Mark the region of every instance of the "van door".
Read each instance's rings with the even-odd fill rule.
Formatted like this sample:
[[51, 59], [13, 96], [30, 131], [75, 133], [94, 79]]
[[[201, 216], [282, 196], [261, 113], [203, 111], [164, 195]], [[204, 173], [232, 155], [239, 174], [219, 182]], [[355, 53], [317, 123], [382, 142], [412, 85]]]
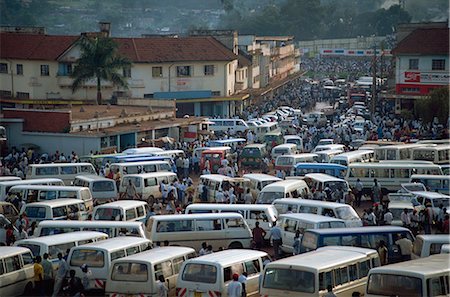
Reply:
[[258, 294], [259, 288], [259, 277], [262, 270], [262, 261], [259, 257], [258, 259], [249, 260], [245, 262], [244, 263], [244, 268], [247, 273], [247, 280], [246, 291], [247, 295], [245, 296], [254, 296]]
[[298, 222], [297, 220], [289, 219], [285, 218], [287, 219], [283, 219], [283, 223], [282, 224], [283, 228], [282, 239], [282, 244], [283, 248], [289, 250], [287, 251], [292, 251], [294, 240], [296, 229], [297, 231]]

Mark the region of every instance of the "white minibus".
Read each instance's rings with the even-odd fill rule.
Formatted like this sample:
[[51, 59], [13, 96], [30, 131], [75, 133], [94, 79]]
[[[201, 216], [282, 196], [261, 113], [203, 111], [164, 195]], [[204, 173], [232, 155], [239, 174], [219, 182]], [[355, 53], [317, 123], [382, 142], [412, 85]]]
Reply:
[[141, 222], [110, 221], [58, 221], [49, 220], [40, 222], [34, 233], [35, 237], [74, 232], [81, 231], [96, 231], [105, 233], [111, 238], [121, 236], [133, 236], [145, 238], [149, 238], [149, 234], [146, 231], [145, 225]]
[[349, 191], [349, 186], [347, 182], [343, 179], [338, 178], [327, 174], [321, 173], [309, 173], [304, 176], [304, 180], [307, 184], [310, 189], [314, 189], [322, 191], [327, 188], [329, 188], [332, 194], [331, 200], [333, 200], [336, 202], [345, 203], [344, 199], [344, 195]]
[[247, 178], [234, 178], [223, 175], [217, 174], [208, 174], [204, 175], [201, 175], [200, 178], [201, 183], [205, 186], [207, 191], [206, 200], [200, 202], [216, 202], [217, 192], [221, 190], [224, 191], [228, 190], [231, 187], [235, 188], [235, 193], [238, 193], [237, 188], [241, 188], [243, 193], [248, 186], [250, 182]]
[[269, 258], [268, 254], [264, 252], [255, 250], [237, 250], [231, 249], [206, 255], [185, 261], [180, 270], [177, 283], [177, 297], [188, 296], [202, 297], [221, 296], [228, 296], [227, 291], [228, 286], [233, 280], [233, 274], [242, 275], [243, 271], [247, 273], [247, 279], [246, 286], [247, 296], [258, 296], [260, 274], [263, 269], [263, 265]]
[[379, 161], [382, 160], [412, 160], [413, 155], [412, 153], [414, 149], [422, 147], [427, 147], [436, 146], [433, 144], [429, 144], [411, 143], [409, 144], [389, 145], [376, 147], [374, 148], [375, 154], [375, 159]]
[[85, 244], [71, 249], [67, 259], [68, 267], [76, 271], [76, 276], [83, 278], [83, 273], [81, 270], [81, 265], [86, 264], [92, 272], [89, 276], [89, 286], [84, 290], [97, 290], [104, 291], [105, 287], [105, 282], [108, 277], [112, 261], [128, 256], [139, 253], [151, 248], [151, 242], [150, 240], [138, 237], [116, 237], [93, 243]]
[[301, 296], [325, 296], [328, 286], [331, 286], [333, 293], [337, 296], [352, 296], [353, 292], [363, 292], [367, 281], [367, 276], [371, 268], [380, 266], [379, 257], [377, 251], [370, 249], [351, 247], [342, 247], [328, 246], [309, 253], [294, 256], [268, 263], [264, 269], [263, 276], [260, 288], [260, 296], [280, 297]]
[[35, 221], [38, 223], [45, 220], [87, 220], [91, 212], [89, 212], [86, 210], [84, 202], [77, 199], [68, 199], [62, 199], [52, 200], [46, 201], [36, 202], [25, 204], [21, 210], [19, 214], [26, 213], [30, 223]]
[[194, 249], [186, 247], [167, 246], [150, 250], [113, 261], [106, 283], [105, 291], [105, 295], [109, 297], [114, 297], [120, 295], [133, 295], [158, 296], [159, 292], [158, 282], [161, 275], [164, 276], [168, 290], [169, 288], [168, 296], [176, 296], [176, 288], [178, 275], [181, 267], [185, 260], [197, 257]]
[[76, 177], [73, 183], [74, 186], [87, 187], [90, 191], [95, 204], [99, 204], [107, 202], [116, 200], [118, 197], [118, 190], [115, 181], [111, 179], [95, 175], [81, 175]]
[[139, 221], [145, 223], [145, 221], [149, 212], [149, 208], [147, 202], [143, 201], [135, 200], [121, 200], [99, 205], [94, 208], [92, 219], [94, 220], [109, 221]]
[[450, 147], [449, 143], [444, 145], [440, 145], [427, 147], [420, 147], [412, 149], [412, 159], [415, 160], [431, 161], [435, 164], [450, 164]]
[[160, 161], [150, 161], [132, 162], [114, 163], [110, 165], [110, 170], [115, 173], [118, 169], [121, 175], [123, 176], [127, 174], [137, 174], [144, 173], [159, 172], [163, 171], [172, 172], [171, 164], [167, 161], [162, 160]]
[[188, 214], [166, 215], [159, 215], [150, 217], [147, 222], [147, 231], [151, 234], [150, 238], [154, 243], [159, 242], [161, 243], [167, 240], [172, 245], [178, 245], [191, 247], [196, 250], [200, 250], [202, 242], [206, 242], [212, 245], [214, 250], [219, 250], [219, 248], [249, 248], [252, 240], [252, 232], [241, 215], [237, 213], [216, 213], [214, 214]]
[[419, 297], [426, 296], [449, 296], [450, 292], [449, 281], [450, 267], [448, 263], [448, 254], [439, 254], [428, 257], [379, 267], [371, 269], [369, 273], [366, 290], [364, 296], [368, 297], [397, 296]]
[[343, 152], [345, 149], [345, 145], [341, 144], [329, 144], [325, 145], [318, 145], [310, 152], [312, 153], [316, 153], [320, 151], [329, 150], [340, 150]]
[[301, 153], [303, 154], [286, 155], [282, 155], [277, 157], [275, 161], [275, 169], [278, 170], [282, 170], [286, 171], [291, 175], [293, 175], [293, 170], [294, 166], [298, 163], [313, 163], [318, 162], [318, 156], [317, 154], [307, 153]]
[[124, 195], [128, 184], [130, 179], [136, 188], [137, 195], [143, 200], [153, 201], [154, 199], [161, 198], [162, 194], [160, 190], [160, 186], [163, 181], [167, 184], [171, 184], [173, 182], [177, 179], [177, 175], [172, 172], [156, 172], [152, 173], [130, 174], [123, 176], [119, 189], [120, 195]]
[[20, 177], [14, 176], [0, 176], [0, 182], [8, 181], [12, 181], [23, 180]]
[[276, 160], [277, 157], [283, 155], [290, 155], [297, 154], [298, 150], [297, 151], [297, 146], [294, 144], [281, 144], [272, 148], [271, 155], [272, 160]]
[[70, 186], [58, 186], [36, 185], [22, 185], [11, 187], [7, 195], [16, 195], [21, 198], [24, 203], [30, 203], [42, 201], [48, 201], [60, 199], [78, 199], [84, 202], [86, 211], [92, 212], [93, 208], [93, 200], [91, 192], [88, 187]]
[[167, 156], [172, 158], [173, 159], [178, 156], [178, 157], [182, 157], [185, 158], [185, 152], [182, 150], [164, 150], [160, 152], [154, 152], [155, 156]]
[[450, 238], [448, 234], [420, 234], [422, 235], [417, 235], [414, 241], [413, 248], [412, 259], [422, 258], [427, 257], [431, 255], [438, 254], [441, 252], [441, 247], [445, 244], [450, 244]]
[[63, 180], [64, 184], [70, 186], [77, 175], [86, 175], [97, 174], [94, 167], [91, 163], [52, 163], [48, 164], [32, 164], [28, 165], [28, 169], [26, 175], [26, 179], [51, 178], [58, 178]]
[[268, 185], [275, 182], [283, 180], [279, 178], [272, 175], [255, 173], [250, 173], [248, 174], [244, 174], [243, 177], [244, 178], [249, 180], [249, 184], [247, 188], [248, 189], [250, 189], [250, 193], [251, 193], [253, 197], [253, 201], [255, 201], [258, 195], [263, 188]]
[[429, 191], [438, 192], [443, 194], [450, 195], [450, 175], [421, 175], [415, 174], [410, 177], [410, 182], [413, 183], [420, 183], [424, 185], [427, 189]]
[[216, 213], [235, 212], [241, 214], [251, 229], [255, 228], [255, 223], [259, 221], [259, 226], [267, 232], [266, 238], [268, 239], [270, 234], [269, 233], [270, 229], [275, 221], [277, 220], [278, 213], [276, 209], [273, 205], [265, 204], [220, 204], [206, 203], [208, 204], [194, 203], [196, 204], [191, 204], [186, 207], [186, 214], [212, 213]]
[[371, 192], [374, 180], [376, 178], [382, 189], [383, 194], [390, 192], [394, 192], [399, 190], [402, 183], [408, 183], [412, 174], [429, 174], [442, 175], [442, 170], [439, 165], [431, 164], [420, 164], [404, 162], [397, 163], [391, 162], [385, 162], [373, 163], [367, 162], [369, 163], [350, 163], [345, 178], [350, 185], [355, 185], [358, 178], [364, 185], [363, 192], [367, 193]]
[[8, 192], [11, 187], [19, 185], [49, 185], [60, 186], [64, 186], [64, 182], [61, 179], [57, 178], [43, 178], [41, 179], [25, 180], [3, 181], [0, 182], [0, 201], [4, 201], [6, 199], [7, 195]]
[[217, 132], [221, 131], [225, 132], [229, 130], [236, 132], [245, 133], [243, 132], [249, 129], [249, 128], [247, 124], [244, 120], [240, 119], [208, 119], [208, 121], [212, 123], [209, 127], [210, 130], [213, 131]]
[[314, 153], [318, 155], [317, 160], [319, 163], [330, 163], [331, 159], [335, 156], [343, 153], [344, 152], [343, 150], [331, 149], [332, 150], [327, 150], [317, 151]]
[[90, 231], [80, 231], [68, 233], [53, 235], [17, 240], [14, 244], [14, 246], [18, 246], [30, 249], [34, 257], [39, 255], [43, 256], [46, 252], [49, 256], [49, 261], [51, 261], [56, 270], [58, 266], [57, 264], [58, 256], [57, 258], [58, 253], [65, 255], [67, 250], [71, 249], [72, 247], [94, 242], [96, 242], [107, 239], [108, 235], [102, 232]]
[[256, 203], [259, 204], [271, 204], [275, 199], [286, 198], [296, 198], [307, 197], [309, 193], [309, 189], [305, 181], [301, 180], [285, 180], [277, 182], [268, 185], [262, 189], [258, 196]]
[[303, 145], [303, 140], [300, 136], [296, 135], [286, 135], [282, 137], [284, 138], [284, 143], [289, 144], [289, 143], [296, 144], [297, 148], [298, 151], [301, 152], [304, 150]]
[[34, 271], [33, 257], [31, 252], [29, 249], [20, 247], [0, 246], [0, 296], [29, 296], [33, 295]]
[[122, 153], [128, 155], [149, 154], [155, 154], [156, 152], [160, 152], [164, 151], [163, 149], [156, 147], [141, 147], [139, 148], [130, 148], [123, 151]]
[[301, 199], [284, 198], [282, 199], [276, 199], [273, 203], [277, 210], [279, 214], [284, 214], [290, 211], [293, 213], [308, 213], [322, 215], [336, 218], [344, 220], [347, 227], [362, 227], [362, 222], [356, 211], [350, 205], [338, 203], [313, 200]]
[[345, 223], [343, 220], [326, 216], [319, 215], [306, 213], [286, 213], [288, 214], [283, 214], [277, 219], [280, 223], [279, 225], [282, 229], [282, 244], [280, 248], [283, 252], [292, 254], [294, 249], [294, 240], [297, 229], [303, 234], [305, 230], [310, 229], [337, 228], [345, 228]]
[[358, 162], [362, 163], [365, 162], [372, 162], [374, 159], [374, 151], [372, 150], [359, 150], [355, 151], [347, 152], [336, 155], [331, 158], [330, 163], [340, 164], [341, 165], [348, 166], [348, 164]]

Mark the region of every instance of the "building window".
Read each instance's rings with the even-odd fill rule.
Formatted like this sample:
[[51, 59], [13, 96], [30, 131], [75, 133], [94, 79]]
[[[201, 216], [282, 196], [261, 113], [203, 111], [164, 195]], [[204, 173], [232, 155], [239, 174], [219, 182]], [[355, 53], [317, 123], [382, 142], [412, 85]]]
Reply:
[[16, 95], [17, 98], [20, 99], [29, 99], [29, 93], [21, 92], [17, 92]]
[[8, 64], [6, 63], [0, 63], [0, 73], [8, 73]]
[[129, 65], [128, 67], [124, 67], [123, 70], [123, 77], [130, 78], [131, 78], [131, 68]]
[[154, 98], [154, 94], [152, 93], [147, 93], [149, 94], [144, 94], [144, 98]]
[[177, 66], [177, 77], [182, 77], [191, 76], [191, 67], [189, 66]]
[[12, 94], [11, 91], [4, 90], [0, 90], [0, 98], [11, 98]]
[[23, 75], [23, 64], [17, 64], [16, 67], [16, 71], [17, 75]]
[[214, 75], [214, 65], [205, 65], [204, 68], [204, 75], [206, 76], [210, 76]]
[[420, 93], [420, 89], [418, 88], [402, 88], [402, 92], [407, 93]]
[[117, 136], [110, 136], [109, 139], [109, 146], [116, 146], [117, 144]]
[[211, 92], [212, 96], [220, 96], [221, 95], [220, 91], [213, 91]]
[[41, 65], [40, 68], [41, 72], [41, 76], [49, 76], [49, 65]]
[[445, 70], [445, 60], [443, 59], [433, 59], [432, 62], [432, 70]]
[[58, 75], [61, 76], [68, 76], [72, 74], [72, 64], [64, 63], [59, 63], [58, 66]]
[[162, 71], [162, 67], [152, 67], [152, 77], [156, 78], [161, 77], [163, 76]]
[[100, 139], [101, 143], [100, 144], [101, 148], [105, 148], [108, 147], [108, 137], [101, 137], [101, 141]]

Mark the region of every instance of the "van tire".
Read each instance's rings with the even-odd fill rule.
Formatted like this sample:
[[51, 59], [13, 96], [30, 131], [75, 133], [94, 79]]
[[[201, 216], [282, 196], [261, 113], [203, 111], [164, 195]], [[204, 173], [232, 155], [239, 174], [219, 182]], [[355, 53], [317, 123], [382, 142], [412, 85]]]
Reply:
[[232, 242], [228, 247], [228, 249], [242, 249], [243, 247], [242, 243], [238, 242]]
[[23, 296], [32, 296], [33, 294], [33, 285], [30, 281], [25, 287], [24, 291]]

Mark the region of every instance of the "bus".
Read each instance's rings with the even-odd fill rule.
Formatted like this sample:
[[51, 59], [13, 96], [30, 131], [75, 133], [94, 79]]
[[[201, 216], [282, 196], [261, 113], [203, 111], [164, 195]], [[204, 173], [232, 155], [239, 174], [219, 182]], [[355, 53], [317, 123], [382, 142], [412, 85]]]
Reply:
[[412, 242], [414, 241], [414, 237], [410, 230], [404, 227], [390, 226], [367, 226], [369, 227], [343, 228], [321, 229], [312, 229], [306, 230], [302, 238], [300, 246], [300, 252], [303, 253], [315, 250], [324, 246], [351, 246], [375, 249], [377, 249], [381, 240], [384, 241], [388, 249], [388, 262], [393, 263], [401, 261], [401, 257], [400, 248], [395, 243], [400, 237], [405, 236]]
[[416, 143], [412, 144], [408, 144], [392, 145], [381, 146], [374, 148], [375, 154], [375, 159], [379, 161], [382, 160], [412, 160], [412, 153], [414, 149], [422, 147], [431, 146], [433, 145], [429, 144], [425, 144]]
[[64, 184], [70, 186], [77, 175], [86, 175], [97, 174], [94, 167], [91, 163], [52, 163], [48, 164], [30, 164], [28, 167], [27, 173], [26, 175], [27, 179], [50, 178], [58, 178], [63, 180]]
[[442, 175], [442, 170], [439, 165], [431, 164], [420, 164], [404, 162], [382, 162], [378, 163], [350, 163], [345, 178], [350, 185], [354, 185], [358, 178], [364, 184], [363, 193], [370, 194], [373, 183], [375, 178], [381, 186], [384, 195], [390, 192], [394, 192], [400, 190], [402, 183], [408, 183], [412, 174], [427, 174]]
[[412, 159], [417, 160], [430, 161], [436, 164], [450, 164], [450, 147], [449, 143], [444, 145], [430, 146], [423, 147], [419, 147], [412, 150]]
[[356, 162], [370, 162], [374, 161], [374, 154], [375, 154], [373, 150], [359, 150], [355, 151], [347, 152], [336, 155], [331, 158], [330, 163], [332, 163], [339, 164], [344, 166], [348, 166], [348, 164]]
[[293, 167], [294, 175], [297, 176], [303, 176], [310, 173], [321, 173], [330, 175], [339, 178], [344, 178], [346, 174], [347, 167], [342, 165], [329, 163], [298, 163]]
[[367, 284], [364, 296], [371, 297], [394, 296], [408, 296], [412, 297], [431, 296], [450, 296], [449, 280], [450, 268], [447, 254], [438, 254], [427, 257], [399, 263], [374, 268], [369, 272]]
[[450, 195], [450, 191], [449, 187], [450, 183], [450, 176], [448, 175], [423, 175], [413, 174], [410, 179], [410, 183], [420, 183], [424, 185], [427, 189], [429, 191], [438, 192], [443, 194]]
[[370, 269], [381, 266], [378, 254], [375, 250], [353, 247], [340, 247], [330, 246], [316, 250], [316, 251], [287, 258], [268, 263], [264, 269], [260, 289], [260, 296], [280, 297], [301, 296], [326, 296], [327, 289], [330, 285], [335, 296], [352, 296], [352, 293], [356, 291], [363, 292], [367, 280], [367, 276]]

